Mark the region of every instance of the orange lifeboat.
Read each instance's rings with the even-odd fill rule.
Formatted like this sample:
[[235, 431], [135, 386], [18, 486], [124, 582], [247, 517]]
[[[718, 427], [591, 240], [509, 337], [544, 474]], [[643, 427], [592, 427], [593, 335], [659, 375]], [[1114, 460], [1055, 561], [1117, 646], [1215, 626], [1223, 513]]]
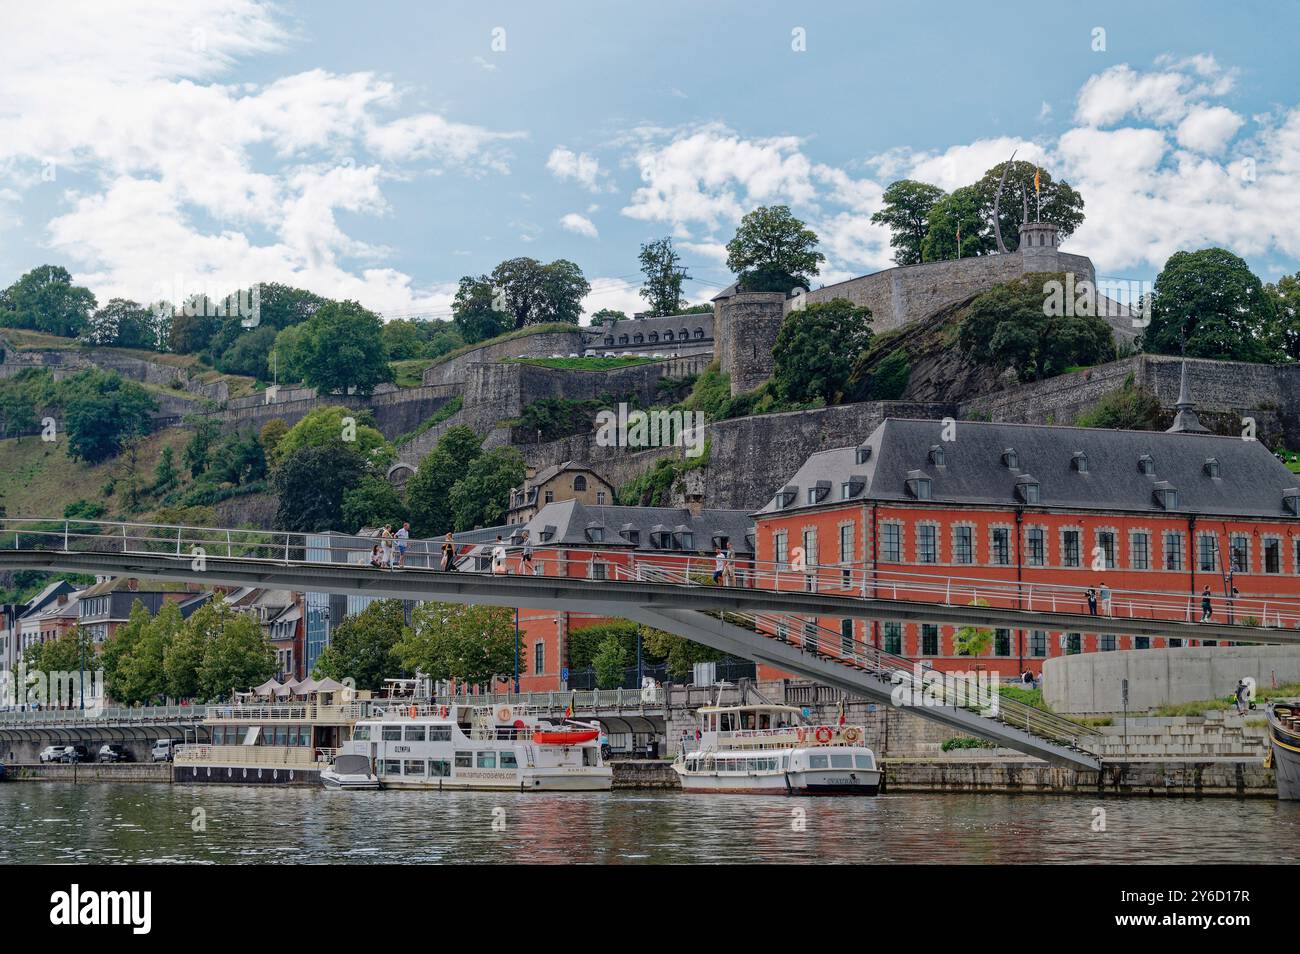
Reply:
[[539, 744], [548, 745], [577, 745], [592, 741], [598, 737], [599, 733], [598, 729], [550, 729], [534, 731], [533, 736], [533, 741]]

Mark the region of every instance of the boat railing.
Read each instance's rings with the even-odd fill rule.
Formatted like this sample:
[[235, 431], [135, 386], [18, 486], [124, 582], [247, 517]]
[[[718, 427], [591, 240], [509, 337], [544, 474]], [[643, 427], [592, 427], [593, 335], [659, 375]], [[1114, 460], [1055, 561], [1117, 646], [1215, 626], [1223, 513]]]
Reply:
[[206, 707], [205, 719], [211, 721], [263, 722], [270, 721], [314, 722], [353, 722], [366, 716], [369, 703], [354, 703], [339, 705], [297, 704], [289, 703], [281, 705], [270, 704], [258, 705], [211, 705]]
[[772, 747], [778, 745], [813, 747], [827, 745], [852, 745], [862, 743], [866, 736], [865, 727], [858, 725], [809, 724], [765, 729], [748, 729], [711, 732], [720, 746], [745, 747]]

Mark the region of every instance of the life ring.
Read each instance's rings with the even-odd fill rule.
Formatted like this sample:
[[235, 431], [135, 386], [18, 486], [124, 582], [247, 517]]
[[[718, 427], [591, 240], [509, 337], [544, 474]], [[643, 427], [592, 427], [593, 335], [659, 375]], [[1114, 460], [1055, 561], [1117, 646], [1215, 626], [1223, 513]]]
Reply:
[[800, 726], [797, 730], [797, 739], [799, 743], [805, 742], [807, 738], [807, 730]]
[[816, 729], [815, 734], [816, 740], [819, 744], [826, 744], [830, 742], [833, 736], [832, 730], [826, 726], [821, 726]]
[[409, 714], [410, 718], [415, 719], [418, 715], [418, 706], [412, 704], [409, 708]]
[[510, 707], [503, 707], [498, 709], [496, 715], [498, 723], [505, 723], [509, 722], [512, 714]]
[[448, 714], [448, 707], [444, 705], [440, 707], [440, 717], [446, 718]]
[[848, 727], [843, 731], [843, 735], [846, 742], [852, 744], [857, 742], [859, 738], [859, 730], [855, 727]]

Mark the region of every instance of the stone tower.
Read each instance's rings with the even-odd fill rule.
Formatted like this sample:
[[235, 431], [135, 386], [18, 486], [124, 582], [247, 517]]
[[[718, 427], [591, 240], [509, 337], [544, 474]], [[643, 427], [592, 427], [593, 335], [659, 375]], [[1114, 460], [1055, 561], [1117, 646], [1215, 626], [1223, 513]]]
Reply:
[[774, 365], [773, 350], [783, 321], [786, 296], [780, 292], [734, 292], [730, 290], [715, 298], [715, 348], [722, 372], [729, 374], [732, 395], [755, 388], [771, 377]]
[[1018, 254], [1022, 256], [1022, 272], [1052, 272], [1068, 270], [1060, 265], [1058, 228], [1055, 224], [1038, 221], [1025, 221], [1020, 225]]

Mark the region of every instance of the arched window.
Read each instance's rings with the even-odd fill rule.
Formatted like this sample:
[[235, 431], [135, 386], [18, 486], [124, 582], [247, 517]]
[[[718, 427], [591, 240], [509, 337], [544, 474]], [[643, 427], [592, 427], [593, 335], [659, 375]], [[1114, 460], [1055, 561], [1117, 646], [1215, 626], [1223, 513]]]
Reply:
[[651, 332], [649, 335], [649, 343], [657, 343], [659, 339], [659, 336], [657, 332]]
[[672, 342], [674, 339], [673, 331], [670, 329], [664, 332], [664, 342]]
[[577, 492], [587, 491], [587, 482], [585, 476], [581, 475], [574, 476], [573, 485], [573, 490]]
[[628, 335], [624, 334], [619, 337], [619, 345], [626, 345], [629, 343], [629, 339]]
[[679, 335], [680, 339], [684, 341], [689, 339], [689, 334], [687, 328], [681, 328]]
[[615, 340], [614, 336], [610, 335], [605, 337], [605, 346], [612, 346], [615, 344]]
[[644, 343], [644, 336], [640, 333], [634, 334], [633, 341], [634, 344], [640, 344]]
[[704, 336], [704, 332], [702, 328], [696, 327], [694, 334], [695, 339], [702, 339]]

